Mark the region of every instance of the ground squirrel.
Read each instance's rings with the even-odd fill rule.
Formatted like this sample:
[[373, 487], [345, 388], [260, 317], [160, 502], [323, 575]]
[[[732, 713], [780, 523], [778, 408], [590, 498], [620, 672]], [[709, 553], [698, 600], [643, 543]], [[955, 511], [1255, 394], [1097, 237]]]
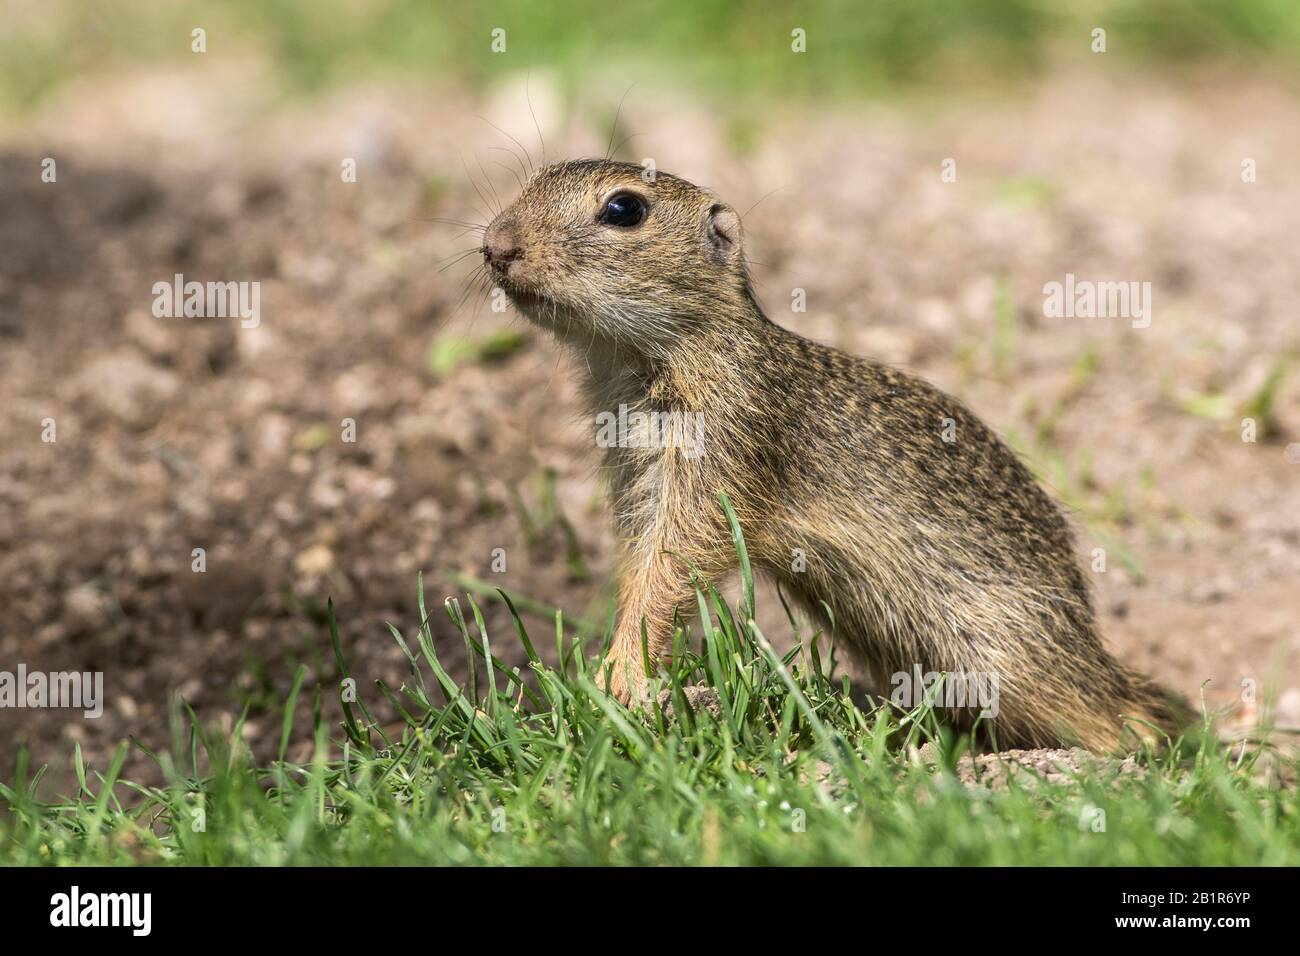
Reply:
[[[918, 671], [997, 676], [996, 740], [1001, 746], [1120, 748], [1125, 715], [1174, 733], [1181, 718], [1177, 704], [1153, 683], [1118, 664], [1104, 649], [1067, 521], [1013, 452], [963, 404], [913, 375], [812, 342], [769, 321], [754, 298], [742, 247], [740, 218], [730, 206], [681, 178], [603, 159], [545, 165], [530, 176], [518, 198], [496, 216], [484, 233], [482, 252], [492, 278], [526, 317], [575, 349], [592, 409], [632, 421], [695, 421], [698, 447], [670, 439], [616, 442], [605, 451], [620, 547], [620, 607], [613, 643], [609, 691], [626, 703], [645, 690], [640, 631], [644, 620], [652, 656], [662, 655], [671, 639], [675, 609], [688, 613], [693, 595], [690, 565], [715, 581], [734, 568], [736, 554], [718, 496], [725, 491], [733, 504], [755, 566], [773, 577], [815, 616], [830, 607], [839, 641], [849, 646], [885, 697], [894, 675]], [[968, 727], [974, 713], [964, 709], [951, 716]]]

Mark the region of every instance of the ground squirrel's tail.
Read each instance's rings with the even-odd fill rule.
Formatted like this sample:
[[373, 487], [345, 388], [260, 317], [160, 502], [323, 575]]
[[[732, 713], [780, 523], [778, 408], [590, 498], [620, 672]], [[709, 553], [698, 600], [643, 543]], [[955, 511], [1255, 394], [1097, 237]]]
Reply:
[[1125, 683], [1129, 689], [1125, 699], [1121, 701], [1117, 716], [1121, 722], [1120, 740], [1115, 741], [1124, 749], [1132, 749], [1133, 734], [1154, 744], [1164, 744], [1166, 736], [1174, 741], [1195, 722], [1195, 712], [1183, 697], [1142, 674], [1124, 668]]
[[1143, 675], [1115, 663], [1116, 670], [1106, 689], [1097, 694], [1079, 711], [1074, 712], [1059, 734], [1063, 746], [1080, 746], [1097, 753], [1133, 753], [1142, 741], [1159, 750], [1184, 734], [1195, 721], [1195, 712], [1182, 697]]

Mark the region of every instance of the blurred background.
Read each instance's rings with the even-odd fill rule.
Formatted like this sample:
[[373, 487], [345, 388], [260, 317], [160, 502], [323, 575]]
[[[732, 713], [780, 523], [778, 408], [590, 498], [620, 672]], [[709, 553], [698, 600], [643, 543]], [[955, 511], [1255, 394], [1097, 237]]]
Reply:
[[[1287, 0], [740, 2], [253, 2], [82, 2], [2, 0], [0, 73], [0, 669], [103, 671], [106, 712], [0, 710], [0, 773], [7, 777], [20, 743], [64, 781], [74, 743], [96, 763], [128, 734], [153, 748], [167, 741], [169, 701], [184, 699], [208, 722], [229, 728], [246, 705], [248, 744], [263, 753], [278, 746], [280, 709], [298, 665], [329, 691], [339, 678], [325, 631], [326, 600], [333, 599], [347, 656], [368, 701], [375, 678], [397, 688], [406, 669], [385, 625], [414, 628], [418, 574], [434, 607], [448, 593], [481, 595], [495, 649], [517, 662], [512, 626], [490, 596], [497, 585], [519, 595], [541, 635], [555, 606], [595, 641], [612, 613], [612, 541], [591, 434], [572, 385], [571, 360], [514, 316], [494, 314], [467, 285], [476, 237], [437, 218], [482, 223], [517, 191], [521, 163], [615, 151], [715, 189], [742, 211], [759, 297], [775, 320], [819, 340], [908, 368], [958, 394], [1010, 440], [1072, 513], [1095, 585], [1108, 644], [1129, 663], [1210, 704], [1230, 722], [1300, 725], [1296, 622], [1300, 619], [1300, 391], [1295, 224], [1300, 216], [1298, 77], [1300, 6]], [[1152, 283], [1152, 324], [1044, 317], [1043, 285], [1066, 277]], [[153, 285], [180, 272], [187, 280], [260, 282], [261, 324], [243, 329], [237, 319], [155, 317]], [[460, 635], [436, 612], [434, 632], [448, 661], [464, 660]], [[788, 633], [777, 601], [767, 598], [765, 632]], [[148, 778], [152, 765], [135, 754], [125, 774]], [[807, 312], [790, 312], [791, 289], [807, 290]]]

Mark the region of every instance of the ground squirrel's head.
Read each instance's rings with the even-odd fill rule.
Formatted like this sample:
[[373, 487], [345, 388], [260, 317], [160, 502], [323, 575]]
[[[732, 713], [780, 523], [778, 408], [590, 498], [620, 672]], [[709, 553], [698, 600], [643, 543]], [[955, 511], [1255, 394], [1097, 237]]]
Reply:
[[563, 335], [580, 338], [599, 337], [646, 352], [657, 351], [696, 326], [742, 310], [751, 297], [741, 245], [741, 219], [731, 207], [685, 180], [664, 173], [648, 176], [642, 166], [603, 160], [580, 160], [547, 165], [531, 175], [519, 197], [494, 219], [485, 232], [482, 252], [493, 279], [528, 318]]

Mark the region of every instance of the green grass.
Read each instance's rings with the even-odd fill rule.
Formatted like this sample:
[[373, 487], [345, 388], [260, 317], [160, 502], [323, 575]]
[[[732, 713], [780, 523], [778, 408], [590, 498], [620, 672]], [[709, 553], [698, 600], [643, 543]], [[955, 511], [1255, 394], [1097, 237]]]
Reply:
[[489, 363], [502, 361], [520, 352], [528, 343], [527, 334], [515, 329], [504, 329], [476, 338], [461, 335], [443, 334], [435, 339], [428, 352], [428, 364], [432, 373], [439, 378], [446, 378], [462, 365], [473, 363]]
[[[513, 614], [514, 635], [488, 635], [477, 603], [448, 599], [445, 609], [476, 662], [465, 685], [455, 682], [439, 660], [421, 588], [418, 627], [391, 633], [410, 659], [411, 675], [401, 689], [375, 688], [402, 721], [400, 734], [388, 736], [363, 700], [342, 702], [343, 724], [332, 729], [322, 718], [321, 698], [341, 688], [306, 687], [300, 666], [285, 704], [278, 760], [256, 766], [234, 732], [214, 735], [184, 706], [174, 712], [172, 747], [155, 756], [167, 784], [145, 787], [119, 779], [128, 744], [100, 771], [85, 766], [77, 751], [77, 791], [53, 802], [36, 798], [41, 773], [30, 774], [24, 754], [14, 783], [0, 788], [0, 860], [16, 864], [886, 864], [1295, 864], [1300, 861], [1300, 814], [1293, 790], [1266, 784], [1265, 762], [1294, 779], [1294, 766], [1263, 750], [1224, 749], [1206, 728], [1194, 741], [1139, 757], [1146, 773], [1124, 774], [1109, 760], [1055, 783], [1016, 773], [1004, 789], [962, 786], [952, 772], [966, 745], [938, 726], [928, 709], [863, 711], [851, 703], [813, 635], [780, 656], [752, 621], [753, 586], [740, 530], [732, 520], [742, 567], [742, 598], [734, 608], [711, 586], [697, 590], [703, 644], [697, 654], [681, 630], [672, 666], [653, 680], [672, 697], [678, 718], [626, 710], [597, 691], [588, 649], [571, 640], [561, 614], [555, 614], [556, 668], [543, 663], [519, 614]], [[721, 708], [691, 713], [681, 689], [694, 684], [714, 688]], [[527, 674], [504, 665], [494, 651], [504, 639], [520, 642], [528, 658]], [[308, 733], [314, 751], [305, 764], [289, 761], [290, 742]], [[294, 726], [295, 703], [304, 693], [314, 702], [311, 728]], [[330, 607], [329, 628], [339, 674], [349, 673]], [[915, 759], [917, 744], [933, 740], [940, 759], [928, 765]]]
[[[817, 97], [887, 91], [906, 83], [934, 86], [942, 92], [985, 78], [1023, 79], [1068, 60], [1101, 64], [1090, 48], [1092, 28], [1105, 27], [1109, 46], [1103, 63], [1175, 67], [1210, 58], [1252, 62], [1266, 57], [1290, 66], [1300, 48], [1300, 8], [1291, 0], [1088, 0], [1068, 5], [1055, 0], [830, 0], [793, 7], [771, 0], [701, 0], [673, 5], [636, 0], [613, 5], [599, 0], [491, 0], [470, 4], [452, 0], [225, 0], [180, 0], [162, 5], [150, 0], [120, 0], [109, 10], [71, 0], [48, 0], [14, 12], [0, 36], [0, 105], [27, 109], [72, 79], [154, 64], [197, 69], [214, 62], [237, 63], [260, 57], [270, 62], [274, 79], [290, 92], [307, 92], [391, 76], [424, 80], [443, 75], [479, 85], [513, 71], [542, 71], [555, 76], [571, 99], [616, 72], [618, 85], [639, 79], [654, 85], [666, 77], [731, 104], [738, 94]], [[197, 26], [208, 31], [205, 60], [190, 51], [190, 33]], [[494, 28], [506, 30], [506, 51], [493, 54], [488, 44]], [[791, 30], [806, 30], [806, 53], [791, 52]]]

